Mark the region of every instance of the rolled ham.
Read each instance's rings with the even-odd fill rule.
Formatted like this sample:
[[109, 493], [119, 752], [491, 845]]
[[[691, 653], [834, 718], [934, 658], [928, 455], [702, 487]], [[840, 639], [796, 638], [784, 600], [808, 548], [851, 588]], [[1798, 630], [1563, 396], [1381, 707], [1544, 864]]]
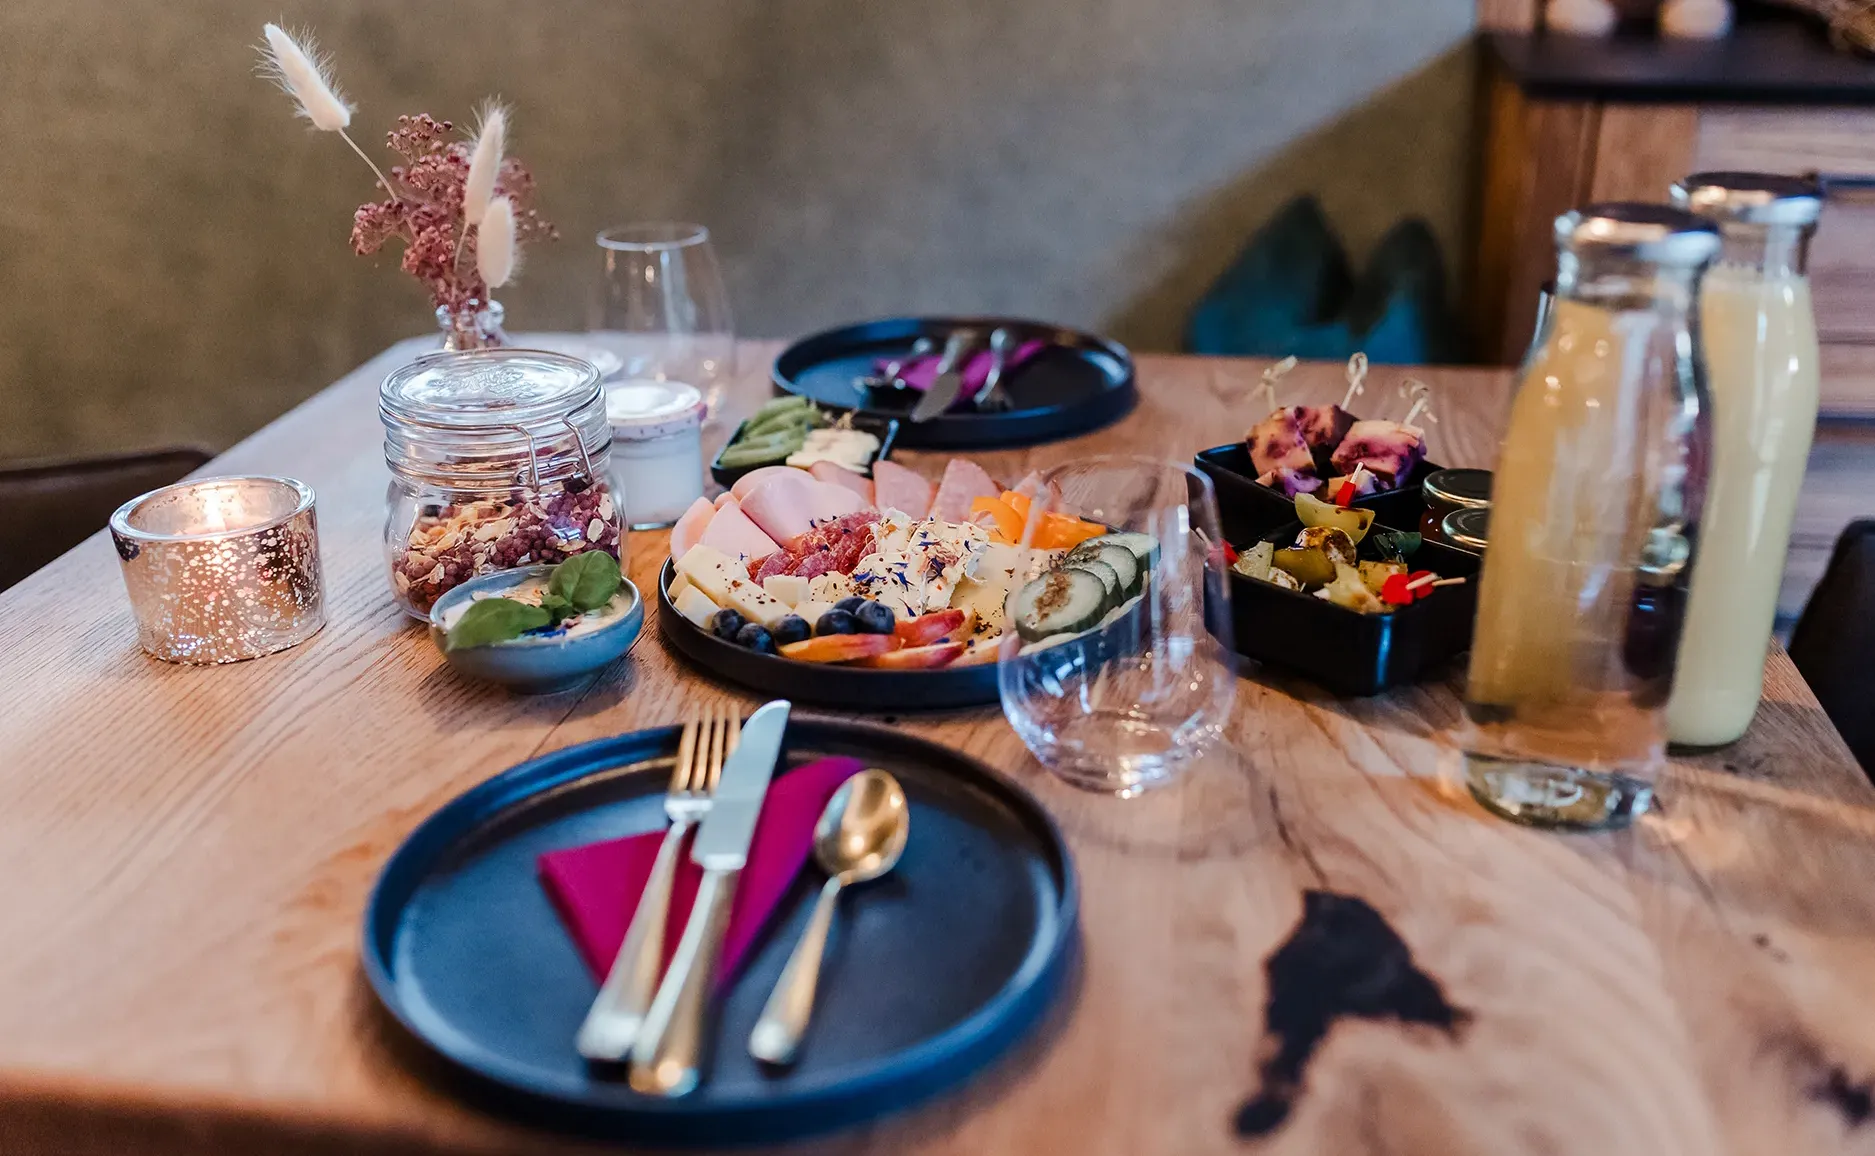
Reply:
[[879, 510], [897, 510], [914, 519], [922, 519], [928, 515], [932, 506], [933, 488], [927, 480], [910, 469], [886, 460], [879, 460], [873, 464], [874, 503]]
[[716, 507], [709, 499], [699, 497], [684, 513], [673, 526], [671, 534], [671, 558], [680, 558], [702, 539], [703, 534], [716, 512]]
[[953, 457], [948, 464], [931, 506], [931, 515], [947, 521], [960, 523], [970, 521], [971, 503], [979, 497], [998, 498], [1001, 492], [996, 482], [975, 462]]
[[867, 507], [874, 505], [874, 484], [872, 480], [859, 473], [829, 461], [817, 461], [807, 468], [817, 480], [849, 489], [859, 496]]
[[739, 501], [745, 498], [767, 478], [791, 474], [801, 474], [805, 472], [792, 467], [784, 466], [761, 466], [743, 475], [732, 485], [730, 493]]
[[805, 470], [790, 469], [764, 478], [741, 499], [741, 511], [775, 543], [785, 543], [810, 531], [818, 524], [864, 509], [869, 505], [850, 489], [817, 480]]
[[732, 557], [739, 557], [750, 562], [765, 558], [779, 549], [776, 540], [761, 529], [740, 504], [733, 499], [716, 509], [699, 539], [697, 544], [709, 545]]

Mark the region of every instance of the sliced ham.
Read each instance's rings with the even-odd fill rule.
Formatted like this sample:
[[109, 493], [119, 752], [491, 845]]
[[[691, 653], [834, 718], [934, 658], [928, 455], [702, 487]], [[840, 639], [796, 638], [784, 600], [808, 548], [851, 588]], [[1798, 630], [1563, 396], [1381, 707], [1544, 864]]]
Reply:
[[670, 544], [671, 558], [680, 558], [702, 539], [705, 530], [716, 512], [716, 508], [708, 499], [699, 497], [684, 513], [673, 526]]
[[783, 466], [762, 466], [742, 475], [733, 485], [730, 492], [739, 502], [745, 498], [765, 480], [770, 477], [793, 474], [804, 474], [804, 472], [793, 467]]
[[719, 509], [729, 502], [735, 500], [735, 495], [731, 492], [727, 491], [716, 499], [713, 505], [712, 509]]
[[880, 510], [895, 509], [915, 519], [922, 519], [930, 513], [934, 490], [929, 482], [914, 471], [887, 460], [878, 460], [873, 465], [874, 503]]
[[931, 507], [931, 515], [950, 522], [965, 522], [969, 520], [972, 502], [979, 497], [996, 498], [1001, 492], [996, 482], [977, 463], [954, 457], [948, 464]]
[[764, 478], [741, 499], [741, 510], [775, 542], [786, 543], [812, 530], [816, 524], [860, 511], [866, 504], [851, 490], [817, 480], [806, 471], [789, 470]]
[[759, 527], [736, 501], [732, 499], [714, 512], [698, 543], [711, 546], [731, 557], [739, 557], [750, 561], [765, 558], [779, 549], [776, 541]]
[[851, 490], [861, 498], [864, 505], [869, 507], [874, 504], [874, 482], [861, 474], [829, 461], [818, 461], [807, 467], [812, 476], [823, 482], [844, 487]]

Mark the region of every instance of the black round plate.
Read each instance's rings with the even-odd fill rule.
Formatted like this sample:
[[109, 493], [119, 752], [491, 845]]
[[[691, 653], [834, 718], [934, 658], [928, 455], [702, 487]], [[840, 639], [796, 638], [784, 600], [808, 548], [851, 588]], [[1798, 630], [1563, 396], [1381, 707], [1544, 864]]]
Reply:
[[[879, 320], [833, 329], [801, 339], [780, 353], [773, 367], [772, 380], [781, 391], [807, 396], [826, 406], [900, 418], [899, 444], [906, 448], [967, 449], [1034, 444], [1088, 432], [1116, 420], [1130, 410], [1137, 398], [1131, 354], [1122, 345], [1090, 334], [1035, 321], [989, 317], [924, 317]], [[902, 355], [921, 337], [931, 337], [940, 348], [952, 330], [965, 326], [979, 330], [985, 339], [998, 326], [1013, 329], [1019, 341], [1042, 338], [1052, 344], [1011, 374], [1005, 387], [1015, 406], [1004, 413], [951, 412], [921, 423], [912, 423], [907, 415], [917, 393], [891, 406], [856, 381], [874, 372], [877, 360]]]
[[670, 647], [709, 673], [763, 693], [820, 706], [883, 713], [988, 705], [999, 702], [997, 663], [989, 662], [911, 671], [880, 670], [841, 665], [807, 663], [774, 655], [760, 654], [721, 639], [692, 623], [673, 607], [668, 591], [675, 567], [669, 559], [659, 573], [657, 597], [659, 634]]
[[557, 1130], [650, 1143], [701, 1144], [775, 1142], [892, 1112], [971, 1076], [1031, 1030], [1069, 977], [1078, 941], [1076, 882], [1068, 851], [1051, 819], [1023, 789], [967, 756], [887, 728], [798, 717], [787, 727], [787, 766], [830, 755], [853, 755], [894, 774], [906, 789], [912, 820], [909, 842], [897, 870], [843, 899], [809, 1034], [797, 1065], [780, 1073], [765, 1070], [747, 1054], [746, 1040], [804, 922], [821, 877], [805, 870], [716, 1013], [705, 1084], [689, 1097], [673, 1100], [637, 1096], [613, 1073], [599, 1079], [574, 1051], [573, 1039], [597, 987], [537, 880], [536, 857], [543, 852], [663, 827], [662, 796], [679, 730], [662, 727], [572, 747], [515, 767], [457, 797], [418, 827], [387, 863], [371, 896], [364, 925], [363, 970], [382, 1007], [430, 1054], [472, 1103]]

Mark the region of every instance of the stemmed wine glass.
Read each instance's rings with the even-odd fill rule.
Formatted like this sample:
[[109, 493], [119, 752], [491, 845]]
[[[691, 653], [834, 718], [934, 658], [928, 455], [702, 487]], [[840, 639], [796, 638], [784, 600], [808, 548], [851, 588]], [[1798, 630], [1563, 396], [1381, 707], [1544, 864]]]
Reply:
[[[1054, 568], [1087, 570], [1109, 585], [1107, 598], [1069, 633], [1037, 640], [1021, 638], [1012, 620], [999, 649], [999, 683], [1004, 714], [1040, 763], [1075, 785], [1128, 797], [1177, 777], [1223, 736], [1237, 689], [1228, 594], [1214, 493], [1210, 480], [1190, 466], [1146, 457], [1115, 455], [1082, 459], [1049, 471], [1029, 501], [1016, 584]], [[1099, 523], [1113, 532], [1071, 553], [1045, 548], [1079, 523]], [[1128, 573], [1127, 559], [1102, 553], [1117, 548], [1135, 556], [1137, 573]], [[1100, 589], [1076, 578], [1073, 597]], [[1010, 614], [1019, 613], [1021, 595], [1010, 599]], [[1061, 598], [1065, 618], [1077, 614]]]
[[734, 375], [735, 337], [728, 296], [708, 230], [701, 225], [673, 222], [650, 222], [611, 227], [597, 235], [602, 261], [589, 327], [589, 340], [617, 355], [623, 361], [616, 387], [647, 382], [687, 384], [697, 388], [705, 400], [706, 417], [719, 411], [722, 391]]

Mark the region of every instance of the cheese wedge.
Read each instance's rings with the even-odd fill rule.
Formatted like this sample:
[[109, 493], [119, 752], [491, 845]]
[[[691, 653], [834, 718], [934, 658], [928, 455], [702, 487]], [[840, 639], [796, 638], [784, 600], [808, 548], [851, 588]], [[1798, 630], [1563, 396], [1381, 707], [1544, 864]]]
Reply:
[[672, 580], [668, 588], [668, 595], [674, 603], [684, 590], [691, 588], [692, 584], [688, 576], [679, 570], [674, 570]]
[[833, 603], [857, 593], [853, 580], [847, 575], [836, 571], [817, 576], [810, 580], [808, 594], [812, 600]]
[[805, 620], [811, 628], [817, 624], [821, 616], [834, 609], [834, 603], [809, 600], [797, 604], [794, 612]]
[[720, 610], [719, 606], [694, 586], [689, 586], [673, 599], [673, 604], [679, 613], [701, 629], [709, 629], [710, 620]]
[[711, 546], [700, 544], [693, 547], [677, 560], [675, 569], [720, 606], [730, 605], [729, 591], [731, 582], [750, 584], [748, 571], [741, 561], [731, 557]]
[[726, 606], [736, 609], [751, 621], [757, 622], [770, 629], [781, 619], [792, 613], [792, 608], [764, 592], [762, 588], [746, 578], [735, 578], [728, 582], [726, 593]]
[[774, 575], [764, 580], [763, 587], [768, 595], [789, 606], [796, 606], [808, 600], [809, 579], [791, 575]]

